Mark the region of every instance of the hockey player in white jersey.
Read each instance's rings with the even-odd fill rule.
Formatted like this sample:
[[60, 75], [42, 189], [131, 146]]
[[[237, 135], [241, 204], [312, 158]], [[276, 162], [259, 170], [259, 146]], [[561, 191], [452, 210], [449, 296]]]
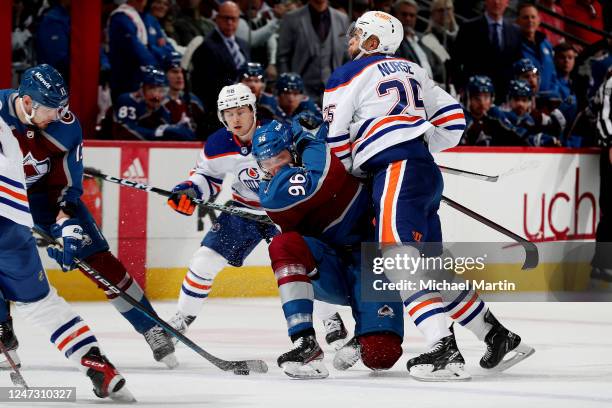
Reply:
[[[95, 396], [129, 402], [135, 400], [125, 385], [126, 381], [101, 351], [98, 341], [89, 327], [56, 292], [49, 284], [37, 250], [35, 241], [30, 230], [33, 225], [26, 189], [25, 176], [23, 166], [23, 156], [18, 142], [6, 122], [0, 117], [0, 321], [8, 323], [0, 324], [0, 339], [14, 362], [19, 365], [20, 361], [16, 351], [17, 340], [12, 329], [12, 320], [8, 320], [6, 305], [8, 301], [14, 302], [17, 310], [26, 320], [50, 334], [51, 343], [89, 377], [93, 384]], [[0, 367], [7, 368], [5, 355], [0, 353]]]
[[[375, 210], [377, 240], [381, 245], [385, 256], [393, 257], [397, 254], [419, 258], [421, 250], [425, 248], [428, 256], [440, 255], [442, 236], [438, 211], [443, 185], [442, 176], [431, 154], [457, 145], [465, 128], [465, 119], [461, 105], [432, 81], [421, 67], [405, 59], [393, 57], [404, 36], [400, 21], [385, 12], [371, 11], [363, 14], [350, 29], [348, 51], [352, 60], [335, 71], [327, 83], [323, 101], [324, 118], [330, 125], [327, 139], [334, 152], [353, 175], [370, 177], [372, 181], [372, 198]], [[408, 313], [431, 347], [430, 351], [410, 360], [406, 367], [416, 379], [432, 381], [464, 380], [471, 378], [464, 368], [464, 360], [457, 347], [453, 333], [447, 326], [445, 312], [453, 319], [471, 330], [487, 344], [487, 352], [480, 362], [484, 368], [508, 368], [534, 350], [520, 348], [521, 338], [504, 328], [489, 311], [477, 294], [472, 291], [450, 294], [428, 291], [400, 291]], [[392, 282], [408, 278], [407, 271], [388, 269], [385, 273]], [[503, 357], [512, 349], [518, 350], [514, 360], [504, 363]], [[423, 270], [416, 275], [426, 280]], [[435, 243], [426, 246], [421, 243]]]
[[[183, 215], [191, 215], [196, 207], [191, 198], [208, 200], [220, 191], [224, 179], [229, 173], [235, 177], [232, 186], [232, 205], [263, 214], [257, 193], [263, 176], [251, 153], [251, 140], [257, 126], [256, 97], [246, 85], [240, 83], [222, 88], [218, 98], [218, 118], [224, 126], [209, 137], [199, 156], [196, 166], [188, 180], [177, 185], [168, 201], [169, 206]], [[211, 289], [214, 278], [227, 264], [238, 268], [261, 240], [270, 241], [278, 232], [277, 228], [223, 212], [204, 238], [199, 249], [193, 254], [179, 294], [178, 310], [169, 323], [182, 332], [194, 321]], [[348, 335], [336, 308], [317, 301], [318, 316], [322, 319], [327, 332], [326, 341], [335, 345]]]

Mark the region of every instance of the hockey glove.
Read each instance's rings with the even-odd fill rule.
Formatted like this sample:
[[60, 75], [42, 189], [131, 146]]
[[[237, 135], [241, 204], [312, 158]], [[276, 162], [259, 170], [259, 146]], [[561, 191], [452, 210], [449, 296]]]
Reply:
[[52, 245], [47, 248], [48, 255], [57, 261], [64, 272], [77, 268], [73, 258], [78, 258], [82, 247], [83, 237], [83, 230], [79, 224], [79, 220], [75, 218], [66, 218], [51, 226], [51, 234], [54, 239], [62, 239], [63, 249], [56, 245]]
[[192, 200], [196, 198], [201, 200], [202, 194], [197, 185], [190, 181], [183, 182], [174, 187], [172, 193], [167, 202], [169, 206], [180, 214], [189, 216], [192, 215], [195, 209], [196, 205]]
[[317, 113], [310, 111], [303, 111], [296, 116], [294, 120], [297, 120], [300, 124], [300, 125], [309, 130], [313, 130], [319, 127], [323, 122], [323, 118], [321, 114], [317, 112]]

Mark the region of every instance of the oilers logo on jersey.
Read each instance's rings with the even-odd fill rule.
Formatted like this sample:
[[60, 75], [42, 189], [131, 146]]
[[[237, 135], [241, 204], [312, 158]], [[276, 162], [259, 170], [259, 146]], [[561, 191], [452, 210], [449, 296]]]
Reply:
[[240, 170], [238, 178], [242, 184], [243, 184], [256, 194], [257, 194], [259, 190], [259, 186], [261, 179], [258, 169], [251, 167]]

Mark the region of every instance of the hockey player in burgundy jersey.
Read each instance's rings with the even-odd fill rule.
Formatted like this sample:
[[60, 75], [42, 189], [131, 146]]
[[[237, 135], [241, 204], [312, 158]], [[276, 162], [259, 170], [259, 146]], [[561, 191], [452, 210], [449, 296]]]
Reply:
[[[84, 260], [115, 285], [152, 310], [151, 306], [137, 282], [130, 276], [125, 267], [109, 250], [108, 244], [89, 211], [81, 200], [83, 169], [82, 144], [82, 131], [78, 120], [68, 109], [68, 93], [61, 75], [51, 66], [45, 64], [28, 69], [23, 75], [19, 89], [0, 90], [0, 115], [7, 123], [18, 141], [24, 156], [23, 162], [29, 203], [34, 223], [55, 237], [63, 239], [64, 251], [49, 248], [48, 252], [59, 264], [64, 272], [77, 268], [72, 260], [76, 257]], [[145, 339], [151, 348], [155, 359], [173, 368], [178, 364], [174, 355], [174, 347], [167, 334], [151, 320], [115, 294], [109, 291], [105, 295], [115, 307]]]
[[[288, 326], [288, 333], [296, 348], [278, 357], [278, 364], [288, 376], [295, 378], [325, 378], [329, 374], [323, 363], [323, 353], [316, 340], [312, 323], [313, 299], [351, 307], [356, 324], [355, 337], [352, 341], [365, 365], [375, 370], [390, 369], [402, 354], [403, 323], [402, 304], [398, 296], [396, 302], [361, 302], [361, 242], [374, 239], [368, 191], [358, 179], [348, 174], [341, 163], [324, 141], [327, 125], [323, 125], [316, 136], [304, 130], [296, 119], [291, 128], [277, 121], [261, 127], [254, 133], [253, 154], [267, 179], [260, 183], [259, 192], [261, 204], [272, 220], [281, 227], [282, 233], [274, 238], [269, 248], [272, 266], [279, 288], [283, 310]], [[335, 358], [334, 365], [341, 370], [349, 367], [339, 367]]]

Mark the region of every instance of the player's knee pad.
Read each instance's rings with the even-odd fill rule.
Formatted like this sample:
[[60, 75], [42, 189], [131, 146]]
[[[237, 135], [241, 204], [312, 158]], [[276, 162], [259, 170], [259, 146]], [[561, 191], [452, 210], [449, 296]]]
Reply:
[[275, 271], [288, 265], [302, 265], [310, 277], [316, 272], [316, 262], [312, 254], [303, 237], [299, 234], [295, 232], [289, 232], [280, 234], [274, 237], [268, 248], [273, 270]]
[[359, 337], [359, 343], [361, 347], [361, 354], [362, 362], [369, 368], [373, 370], [385, 370], [389, 369], [398, 361], [402, 354], [402, 349], [401, 345], [402, 341], [401, 337], [393, 333], [369, 333]]
[[34, 302], [15, 302], [16, 309], [27, 321], [36, 326], [41, 326], [52, 332], [56, 330], [59, 326], [76, 317], [75, 313], [65, 300], [59, 296], [54, 288], [50, 287], [49, 293], [43, 298]]
[[222, 269], [228, 265], [228, 261], [218, 253], [212, 249], [202, 245], [192, 256], [189, 264], [189, 268], [194, 274], [203, 279], [213, 280]]
[[[117, 258], [109, 251], [103, 251], [91, 255], [84, 259], [84, 261], [97, 271], [113, 285], [120, 285], [128, 273], [125, 267], [118, 258]], [[100, 284], [96, 279], [92, 277], [85, 271], [81, 270], [88, 277], [101, 289], [106, 289], [106, 287]]]

